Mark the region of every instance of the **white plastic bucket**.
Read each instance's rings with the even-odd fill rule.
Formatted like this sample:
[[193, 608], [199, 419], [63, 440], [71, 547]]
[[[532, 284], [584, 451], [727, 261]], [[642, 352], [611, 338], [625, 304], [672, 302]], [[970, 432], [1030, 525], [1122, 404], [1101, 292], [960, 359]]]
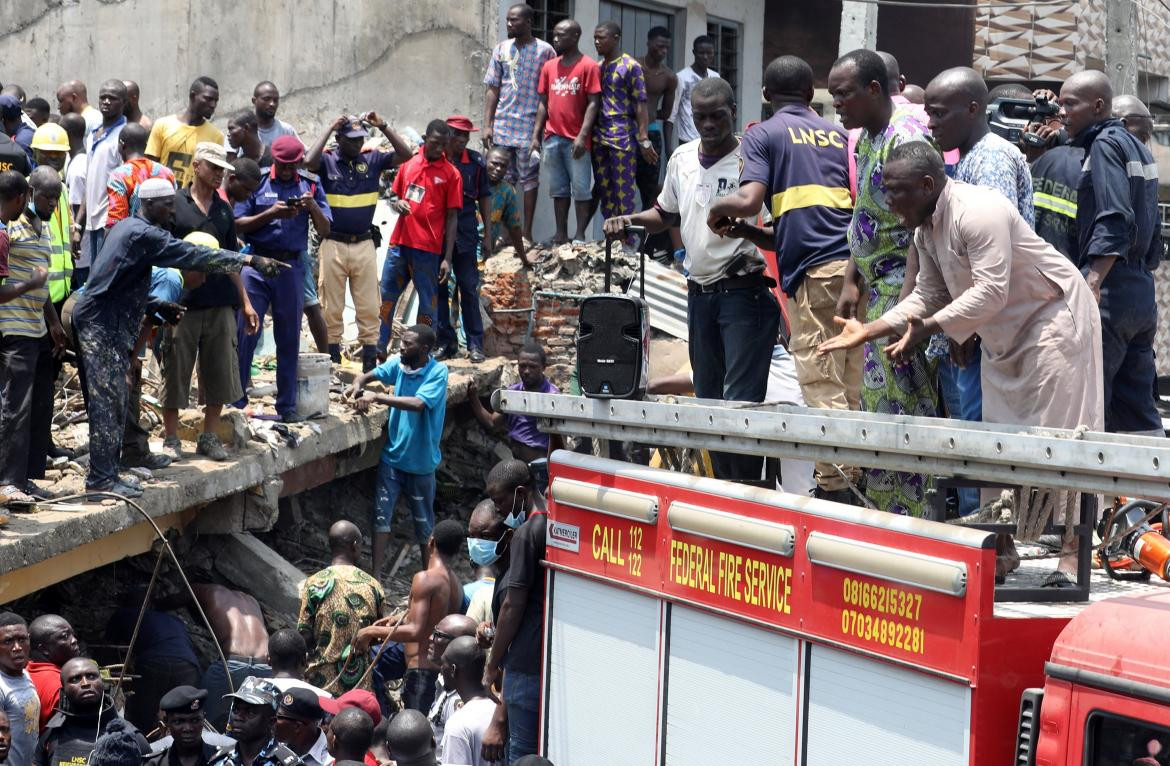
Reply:
[[306, 418], [322, 416], [328, 413], [330, 377], [330, 358], [328, 354], [310, 353], [301, 353], [299, 357], [297, 372], [297, 397], [296, 412], [299, 417]]

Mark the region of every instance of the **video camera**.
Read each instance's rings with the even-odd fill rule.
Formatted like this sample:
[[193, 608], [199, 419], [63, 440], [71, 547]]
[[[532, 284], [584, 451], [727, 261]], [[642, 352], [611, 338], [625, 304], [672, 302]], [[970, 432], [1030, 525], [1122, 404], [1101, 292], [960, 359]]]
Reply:
[[1040, 147], [1046, 143], [1043, 138], [1025, 131], [1030, 122], [1043, 122], [1056, 117], [1060, 109], [1059, 105], [1046, 99], [1028, 99], [998, 98], [987, 106], [987, 118], [991, 131], [1014, 144], [1024, 143]]

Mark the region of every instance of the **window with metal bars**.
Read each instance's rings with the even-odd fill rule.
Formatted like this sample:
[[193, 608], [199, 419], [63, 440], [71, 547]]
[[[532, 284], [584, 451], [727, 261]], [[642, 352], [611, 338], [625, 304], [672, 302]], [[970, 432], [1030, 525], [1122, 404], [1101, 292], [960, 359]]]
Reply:
[[742, 28], [740, 24], [707, 16], [707, 34], [715, 45], [715, 56], [714, 69], [719, 72], [721, 78], [730, 84], [735, 94], [737, 103], [740, 101], [741, 80], [740, 71], [742, 35]]
[[573, 9], [572, 0], [527, 0], [534, 11], [533, 26], [533, 35], [550, 43], [553, 28], [559, 22], [572, 17]]

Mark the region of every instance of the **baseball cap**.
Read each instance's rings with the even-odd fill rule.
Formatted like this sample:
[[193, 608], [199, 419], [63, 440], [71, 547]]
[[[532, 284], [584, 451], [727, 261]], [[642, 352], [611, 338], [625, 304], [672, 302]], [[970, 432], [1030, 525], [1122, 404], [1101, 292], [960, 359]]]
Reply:
[[15, 96], [11, 94], [0, 95], [0, 117], [7, 119], [11, 119], [20, 117], [22, 113], [22, 108], [19, 99]]
[[226, 149], [222, 144], [211, 142], [198, 142], [192, 161], [198, 161], [207, 162], [211, 164], [227, 170], [233, 170], [234, 166], [228, 161]]
[[301, 161], [305, 153], [305, 148], [303, 144], [297, 137], [289, 135], [279, 136], [272, 144], [270, 150], [275, 161], [284, 164], [293, 164]]
[[193, 244], [215, 249], [221, 249], [221, 242], [213, 235], [207, 232], [199, 230], [195, 230], [187, 234], [182, 240]]
[[350, 116], [347, 123], [337, 130], [337, 135], [348, 138], [361, 138], [368, 137], [369, 133], [359, 118], [355, 116]]
[[31, 144], [31, 148], [46, 151], [66, 152], [70, 150], [68, 137], [64, 129], [58, 124], [47, 122], [35, 130]]
[[318, 698], [319, 705], [323, 711], [331, 715], [336, 715], [343, 709], [350, 707], [360, 709], [368, 713], [376, 726], [382, 719], [380, 707], [374, 694], [368, 690], [354, 689], [336, 698], [331, 698], [322, 696]]
[[318, 701], [318, 695], [312, 691], [301, 687], [291, 687], [282, 694], [279, 700], [278, 714], [287, 717], [307, 721], [320, 721], [324, 716], [324, 712]]
[[237, 699], [247, 704], [258, 705], [268, 705], [275, 710], [277, 706], [277, 698], [280, 690], [270, 682], [253, 676], [248, 676], [235, 693], [224, 695], [224, 699]]
[[471, 132], [477, 132], [477, 129], [469, 118], [463, 115], [453, 115], [447, 118], [446, 123], [452, 129], [470, 133]]

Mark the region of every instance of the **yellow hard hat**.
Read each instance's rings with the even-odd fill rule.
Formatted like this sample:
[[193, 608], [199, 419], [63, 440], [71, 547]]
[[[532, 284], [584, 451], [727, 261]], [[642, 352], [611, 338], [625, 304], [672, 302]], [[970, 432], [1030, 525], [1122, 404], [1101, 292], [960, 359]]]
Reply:
[[191, 232], [184, 237], [184, 241], [197, 245], [217, 249], [221, 247], [219, 240], [213, 235], [203, 231], [196, 230]]
[[31, 148], [49, 151], [68, 152], [70, 148], [68, 137], [65, 130], [58, 124], [47, 122], [36, 129], [31, 144]]

